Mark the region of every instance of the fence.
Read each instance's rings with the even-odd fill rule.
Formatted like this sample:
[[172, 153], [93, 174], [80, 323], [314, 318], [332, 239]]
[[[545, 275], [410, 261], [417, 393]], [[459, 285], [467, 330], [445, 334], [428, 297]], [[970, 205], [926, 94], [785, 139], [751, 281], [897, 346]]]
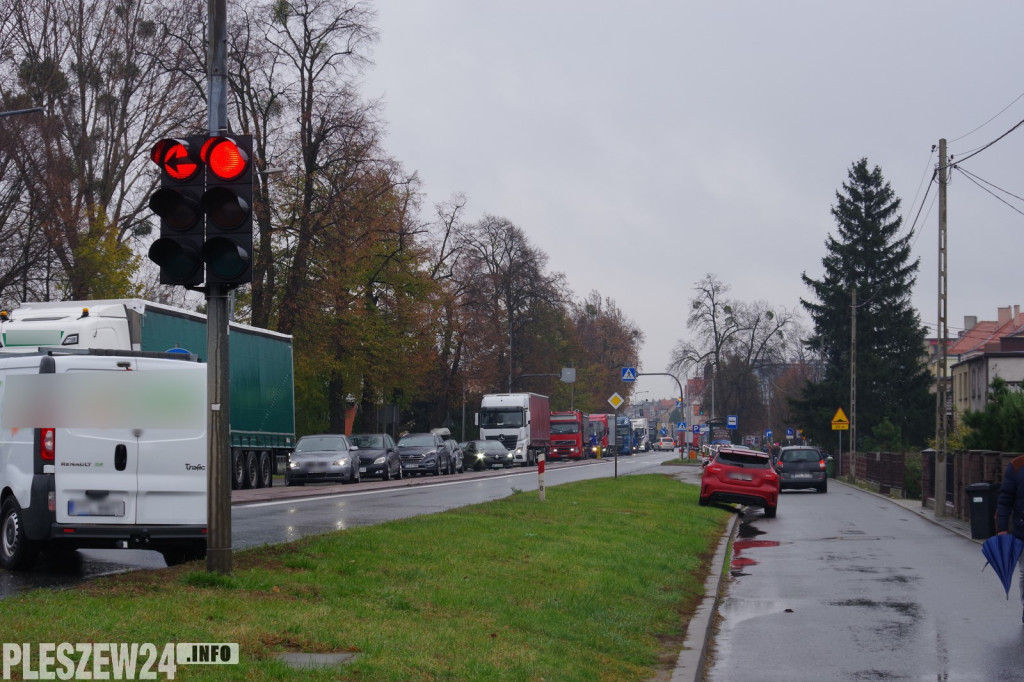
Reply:
[[[965, 521], [969, 520], [969, 504], [965, 490], [966, 486], [980, 482], [1001, 483], [1003, 473], [1008, 463], [1021, 453], [1007, 453], [972, 450], [950, 452], [946, 458], [946, 494], [943, 502], [946, 506], [946, 514]], [[877, 452], [873, 453], [855, 453], [856, 480], [866, 482], [882, 494], [902, 493], [905, 485], [906, 469], [904, 453]], [[922, 505], [934, 509], [935, 454], [934, 450], [925, 450], [922, 454]], [[850, 457], [844, 453], [842, 470], [837, 470], [837, 475], [849, 475]]]

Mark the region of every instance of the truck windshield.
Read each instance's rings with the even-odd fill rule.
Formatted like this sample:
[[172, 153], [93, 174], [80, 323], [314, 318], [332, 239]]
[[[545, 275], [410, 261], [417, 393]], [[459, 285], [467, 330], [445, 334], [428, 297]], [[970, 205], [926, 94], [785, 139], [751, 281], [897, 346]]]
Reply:
[[579, 433], [579, 425], [573, 422], [567, 423], [563, 423], [552, 421], [550, 424], [550, 434], [572, 434]]
[[480, 426], [494, 428], [518, 428], [524, 426], [524, 413], [522, 408], [510, 408], [504, 409], [489, 408], [480, 410]]

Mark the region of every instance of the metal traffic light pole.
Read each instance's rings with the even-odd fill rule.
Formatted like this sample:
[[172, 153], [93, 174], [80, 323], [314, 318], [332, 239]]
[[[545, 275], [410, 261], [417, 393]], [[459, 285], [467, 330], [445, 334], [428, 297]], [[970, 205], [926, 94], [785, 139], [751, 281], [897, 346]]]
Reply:
[[[207, 311], [207, 400], [208, 404], [207, 433], [208, 438], [207, 497], [207, 571], [225, 574], [232, 572], [230, 481], [230, 429], [228, 326], [229, 322], [228, 305], [230, 287], [224, 284], [208, 282], [206, 289]], [[208, 52], [207, 56], [208, 86], [208, 129], [212, 136], [227, 130], [226, 23], [226, 0], [208, 0]]]

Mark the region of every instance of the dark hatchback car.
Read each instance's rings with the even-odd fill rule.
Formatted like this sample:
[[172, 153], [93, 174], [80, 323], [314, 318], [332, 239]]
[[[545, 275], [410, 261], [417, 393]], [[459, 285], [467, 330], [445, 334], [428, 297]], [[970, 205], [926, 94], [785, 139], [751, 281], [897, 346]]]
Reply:
[[511, 468], [513, 464], [513, 455], [498, 440], [477, 440], [467, 442], [463, 448], [464, 464], [467, 469], [481, 470], [491, 468]]
[[286, 485], [301, 485], [305, 483], [340, 481], [344, 483], [358, 483], [360, 479], [360, 468], [357, 448], [351, 445], [345, 435], [337, 434], [320, 434], [304, 436], [298, 440], [294, 450], [291, 454], [285, 476]]
[[354, 434], [349, 437], [349, 442], [359, 448], [358, 454], [361, 475], [380, 478], [384, 481], [402, 478], [402, 464], [395, 442], [389, 434], [383, 433], [375, 434]]
[[443, 473], [447, 474], [453, 472], [455, 463], [452, 457], [451, 452], [442, 439], [440, 435], [432, 433], [409, 433], [400, 438], [397, 445], [403, 468], [404, 474], [432, 474], [439, 476]]
[[820, 451], [814, 448], [802, 446], [788, 446], [781, 449], [774, 467], [779, 474], [782, 489], [801, 489], [812, 488], [821, 493], [827, 493], [826, 461], [825, 457]]
[[738, 503], [743, 505], [763, 507], [765, 517], [772, 518], [776, 517], [779, 492], [779, 476], [772, 467], [769, 454], [757, 451], [739, 448], [721, 447], [703, 470], [699, 503], [702, 507], [712, 502]]

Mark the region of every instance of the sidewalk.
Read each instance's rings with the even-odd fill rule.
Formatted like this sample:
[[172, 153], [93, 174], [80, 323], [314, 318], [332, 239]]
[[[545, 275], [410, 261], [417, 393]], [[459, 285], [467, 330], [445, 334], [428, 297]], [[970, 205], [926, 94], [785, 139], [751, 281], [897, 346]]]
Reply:
[[[725, 576], [729, 575], [728, 550], [740, 521], [738, 514], [728, 527], [720, 542], [711, 566], [711, 571], [705, 582], [704, 594], [693, 617], [687, 627], [683, 649], [680, 653], [671, 680], [673, 682], [698, 682], [703, 679], [704, 665], [714, 613], [716, 612]], [[829, 481], [833, 485], [840, 484], [898, 505], [928, 521], [971, 540], [970, 523], [947, 516], [936, 518], [934, 510], [924, 507], [921, 500], [898, 499], [863, 489], [833, 478]], [[699, 471], [685, 470], [675, 476], [685, 482], [699, 484]], [[983, 540], [973, 540], [980, 545]]]
[[[968, 539], [972, 539], [971, 534], [970, 523], [950, 516], [936, 517], [934, 510], [923, 506], [921, 500], [913, 500], [892, 498], [865, 490], [864, 492], [889, 501], [902, 507], [935, 524], [943, 527]], [[984, 540], [973, 540], [980, 545]]]

